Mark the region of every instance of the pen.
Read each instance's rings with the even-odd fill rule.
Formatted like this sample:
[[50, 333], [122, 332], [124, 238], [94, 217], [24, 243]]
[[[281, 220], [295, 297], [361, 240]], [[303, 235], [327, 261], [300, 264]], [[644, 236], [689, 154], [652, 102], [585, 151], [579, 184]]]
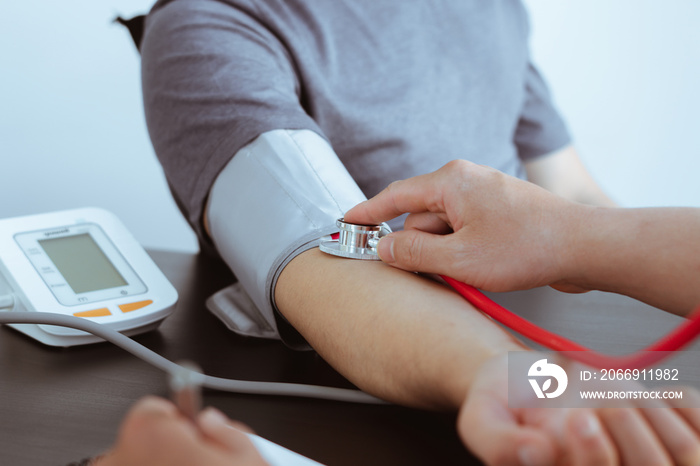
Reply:
[[178, 363], [178, 367], [170, 373], [170, 387], [173, 401], [183, 416], [190, 420], [193, 424], [197, 424], [196, 419], [202, 407], [202, 403], [201, 390], [203, 375], [199, 366], [191, 361], [183, 361]]

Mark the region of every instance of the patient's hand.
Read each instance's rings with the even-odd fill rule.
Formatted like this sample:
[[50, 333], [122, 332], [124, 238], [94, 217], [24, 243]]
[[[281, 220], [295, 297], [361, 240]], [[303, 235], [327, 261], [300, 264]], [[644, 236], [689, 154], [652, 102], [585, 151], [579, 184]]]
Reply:
[[205, 409], [197, 419], [197, 426], [182, 416], [174, 405], [163, 399], [152, 397], [147, 397], [138, 402], [127, 415], [122, 425], [117, 442], [111, 451], [94, 462], [94, 466], [114, 466], [118, 465], [141, 466], [165, 465], [172, 466], [184, 465], [231, 466], [260, 466], [267, 465], [246, 435], [238, 429], [247, 429], [242, 424], [234, 423], [212, 408]]
[[[562, 408], [545, 408], [511, 409], [508, 403], [507, 354], [486, 363], [478, 373], [460, 413], [457, 430], [470, 450], [489, 465], [521, 465], [525, 466], [562, 464], [571, 465], [700, 465], [700, 409], [658, 402], [664, 406], [659, 408], [643, 407], [631, 402], [624, 407]], [[683, 395], [695, 398], [695, 403], [700, 397], [697, 392], [685, 388]], [[523, 382], [523, 396], [532, 394], [531, 387]]]

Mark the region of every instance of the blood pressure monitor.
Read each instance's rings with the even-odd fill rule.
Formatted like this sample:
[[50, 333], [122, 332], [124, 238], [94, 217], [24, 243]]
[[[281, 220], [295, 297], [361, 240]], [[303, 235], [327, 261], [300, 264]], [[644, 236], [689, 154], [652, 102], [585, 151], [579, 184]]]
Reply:
[[[14, 312], [49, 312], [86, 318], [128, 335], [132, 335], [155, 329], [165, 317], [171, 313], [177, 300], [177, 292], [153, 261], [117, 217], [105, 210], [93, 208], [80, 209], [0, 220], [0, 295], [14, 295]], [[103, 341], [99, 338], [79, 330], [48, 325], [26, 324], [8, 324], [16, 329], [48, 345], [57, 346], [71, 346]]]

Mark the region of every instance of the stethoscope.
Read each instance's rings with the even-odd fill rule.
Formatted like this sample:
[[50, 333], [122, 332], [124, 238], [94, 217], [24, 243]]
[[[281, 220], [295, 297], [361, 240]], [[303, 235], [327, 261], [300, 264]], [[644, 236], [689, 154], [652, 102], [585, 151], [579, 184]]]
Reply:
[[[611, 356], [595, 352], [579, 344], [544, 329], [511, 312], [488, 298], [476, 288], [441, 274], [442, 279], [475, 307], [497, 321], [518, 333], [543, 346], [556, 351], [566, 351], [568, 357], [588, 365], [608, 369], [632, 369], [650, 366], [668, 357], [671, 352], [679, 350], [694, 340], [700, 333], [700, 306], [693, 312], [688, 320], [664, 337], [641, 351], [623, 356]], [[321, 242], [319, 246], [322, 252], [345, 258], [364, 260], [380, 260], [377, 251], [379, 239], [390, 232], [386, 225], [360, 225], [348, 223], [341, 218], [335, 222], [340, 231], [327, 240]]]

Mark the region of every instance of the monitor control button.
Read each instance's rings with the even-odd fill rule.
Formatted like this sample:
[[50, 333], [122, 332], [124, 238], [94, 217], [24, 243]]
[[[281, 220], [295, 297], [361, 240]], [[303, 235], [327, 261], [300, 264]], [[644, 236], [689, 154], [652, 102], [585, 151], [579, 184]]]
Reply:
[[83, 311], [74, 313], [73, 315], [79, 317], [99, 317], [112, 315], [108, 308], [102, 308], [98, 309], [86, 311]]
[[122, 312], [126, 313], [141, 309], [153, 303], [151, 299], [132, 303], [123, 304], [118, 306]]

